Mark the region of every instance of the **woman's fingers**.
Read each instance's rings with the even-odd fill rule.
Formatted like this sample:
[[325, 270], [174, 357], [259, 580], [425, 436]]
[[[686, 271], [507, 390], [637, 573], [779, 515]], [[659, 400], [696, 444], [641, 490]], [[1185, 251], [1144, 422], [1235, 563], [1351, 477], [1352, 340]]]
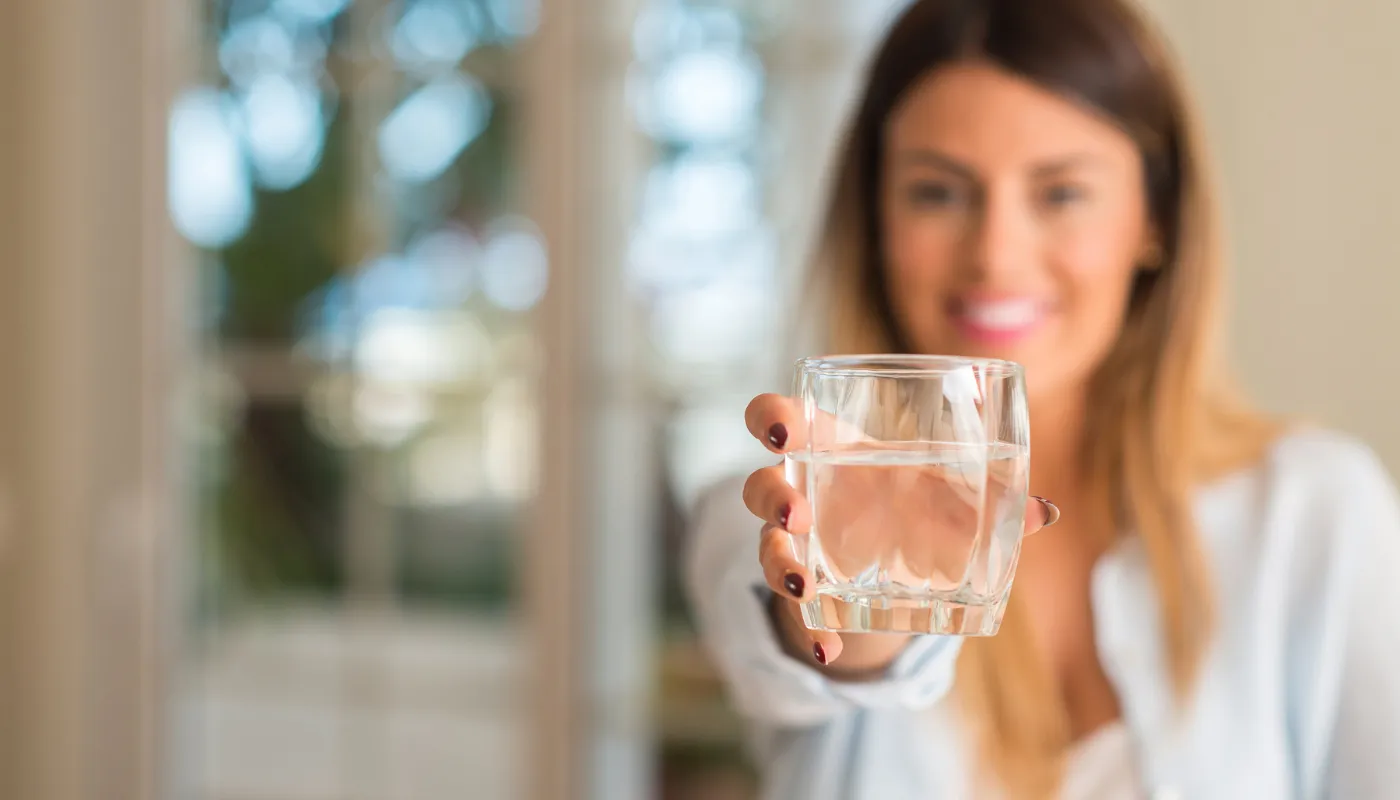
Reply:
[[1032, 496], [1028, 505], [1025, 521], [1024, 535], [1028, 536], [1044, 528], [1054, 525], [1060, 518], [1060, 510], [1054, 503], [1042, 497]]
[[782, 465], [758, 469], [750, 475], [743, 488], [743, 499], [750, 512], [765, 521], [793, 533], [806, 533], [810, 529], [811, 519], [810, 509], [805, 499], [797, 490], [787, 483]]
[[811, 659], [811, 661], [821, 666], [828, 666], [839, 658], [843, 649], [842, 637], [837, 632], [807, 628], [801, 617], [801, 608], [796, 602], [784, 601], [788, 612], [792, 617], [795, 625], [799, 626], [805, 631], [807, 639], [811, 642], [811, 646], [803, 655]]
[[761, 394], [752, 400], [745, 412], [745, 421], [748, 429], [753, 436], [775, 453], [785, 453], [805, 446], [806, 427], [801, 408], [794, 399], [775, 394]]
[[763, 527], [760, 539], [760, 558], [766, 583], [775, 594], [775, 612], [781, 617], [778, 621], [783, 636], [789, 643], [794, 654], [822, 666], [832, 663], [842, 652], [842, 640], [836, 632], [808, 629], [801, 617], [800, 603], [814, 598], [810, 573], [795, 559], [790, 534], [770, 524]]
[[799, 400], [775, 394], [762, 394], [752, 400], [745, 412], [745, 422], [750, 433], [774, 453], [787, 453], [806, 448], [811, 437], [811, 445], [819, 451], [871, 440], [863, 429], [824, 411], [814, 410], [809, 421]]
[[[801, 618], [799, 603], [812, 599], [813, 586], [810, 574], [794, 556], [791, 533], [807, 533], [811, 523], [810, 509], [801, 494], [788, 483], [782, 465], [756, 470], [744, 484], [743, 499], [749, 510], [765, 522], [760, 540], [760, 559], [766, 583], [775, 594], [776, 613], [785, 639], [796, 646], [800, 656], [822, 667], [837, 659], [842, 649], [840, 637], [834, 632], [809, 630]], [[800, 407], [793, 399], [773, 394], [756, 396], [745, 412], [746, 425], [751, 434], [774, 453], [785, 453], [805, 447], [807, 427]]]
[[760, 535], [759, 557], [766, 583], [774, 592], [796, 601], [809, 600], [811, 583], [810, 574], [795, 558], [789, 533], [771, 524], [764, 524]]

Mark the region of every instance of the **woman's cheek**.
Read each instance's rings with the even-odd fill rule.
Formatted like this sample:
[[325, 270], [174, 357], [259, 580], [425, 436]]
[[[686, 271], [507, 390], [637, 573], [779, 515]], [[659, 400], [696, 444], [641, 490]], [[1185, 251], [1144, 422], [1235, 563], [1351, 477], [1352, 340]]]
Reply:
[[1059, 247], [1050, 263], [1057, 265], [1058, 282], [1063, 288], [1063, 297], [1072, 317], [1065, 329], [1074, 333], [1076, 339], [1093, 343], [1094, 351], [1106, 351], [1118, 334], [1126, 311], [1134, 268], [1131, 249], [1101, 235], [1097, 236], [1087, 236]]
[[891, 283], [898, 287], [931, 287], [947, 281], [952, 266], [953, 242], [946, 225], [937, 220], [911, 219], [893, 227], [886, 242], [886, 268], [890, 271]]

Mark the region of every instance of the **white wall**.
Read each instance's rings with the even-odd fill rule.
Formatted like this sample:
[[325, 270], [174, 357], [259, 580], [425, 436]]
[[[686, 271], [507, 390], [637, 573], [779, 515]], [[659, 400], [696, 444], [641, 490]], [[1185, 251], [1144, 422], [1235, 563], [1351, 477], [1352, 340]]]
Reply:
[[1223, 182], [1234, 255], [1229, 328], [1233, 360], [1255, 399], [1271, 409], [1302, 414], [1363, 436], [1400, 474], [1400, 227], [1390, 228], [1400, 217], [1400, 3], [1388, 0], [1157, 0], [1150, 3], [1185, 61], [1203, 110]]

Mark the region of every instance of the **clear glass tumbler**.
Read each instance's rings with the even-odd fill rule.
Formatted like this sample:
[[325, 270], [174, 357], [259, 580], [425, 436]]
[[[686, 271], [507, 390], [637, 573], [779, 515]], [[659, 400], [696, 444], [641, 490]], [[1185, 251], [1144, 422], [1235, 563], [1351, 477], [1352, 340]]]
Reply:
[[945, 356], [870, 355], [808, 358], [797, 362], [796, 393], [803, 403], [806, 422], [805, 438], [786, 458], [787, 480], [808, 499], [813, 514], [810, 535], [793, 537], [797, 554], [814, 576], [814, 597], [801, 606], [808, 627], [837, 631], [994, 635], [1000, 626], [1019, 554], [1028, 497], [1029, 427], [1022, 368], [1013, 362]]

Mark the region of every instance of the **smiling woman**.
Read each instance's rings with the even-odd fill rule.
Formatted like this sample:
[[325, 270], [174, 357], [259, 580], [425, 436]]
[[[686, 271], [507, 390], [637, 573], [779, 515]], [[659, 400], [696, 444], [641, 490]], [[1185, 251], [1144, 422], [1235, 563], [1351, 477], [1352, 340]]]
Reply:
[[[1052, 497], [1065, 511], [1063, 523], [1025, 542], [1006, 619], [995, 637], [969, 639], [836, 633], [799, 618], [828, 566], [793, 554], [891, 531], [822, 529], [812, 541], [814, 509], [775, 466], [753, 472], [741, 493], [726, 483], [702, 504], [691, 551], [690, 591], [705, 633], [764, 749], [769, 796], [815, 798], [1008, 796], [1040, 799], [1110, 781], [1082, 797], [1138, 797], [1145, 789], [1195, 798], [1236, 797], [1247, 783], [1257, 795], [1383, 794], [1400, 779], [1377, 743], [1335, 770], [1333, 753], [1356, 748], [1400, 715], [1400, 646], [1367, 637], [1359, 615], [1400, 606], [1391, 574], [1400, 567], [1400, 511], [1390, 479], [1367, 448], [1334, 434], [1290, 430], [1235, 401], [1216, 359], [1214, 317], [1224, 266], [1202, 143], [1168, 51], [1129, 3], [1118, 0], [918, 0], [897, 20], [876, 53], [838, 161], [812, 282], [825, 289], [829, 349], [839, 353], [907, 352], [1003, 358], [1024, 365], [1031, 422], [1031, 493]], [[746, 427], [769, 451], [790, 455], [813, 418], [813, 404], [762, 394], [748, 408]], [[890, 497], [886, 480], [859, 498], [878, 509], [843, 509], [834, 522], [907, 512], [919, 504]], [[741, 542], [764, 524], [760, 558]], [[1217, 746], [1250, 740], [1247, 754]]]

